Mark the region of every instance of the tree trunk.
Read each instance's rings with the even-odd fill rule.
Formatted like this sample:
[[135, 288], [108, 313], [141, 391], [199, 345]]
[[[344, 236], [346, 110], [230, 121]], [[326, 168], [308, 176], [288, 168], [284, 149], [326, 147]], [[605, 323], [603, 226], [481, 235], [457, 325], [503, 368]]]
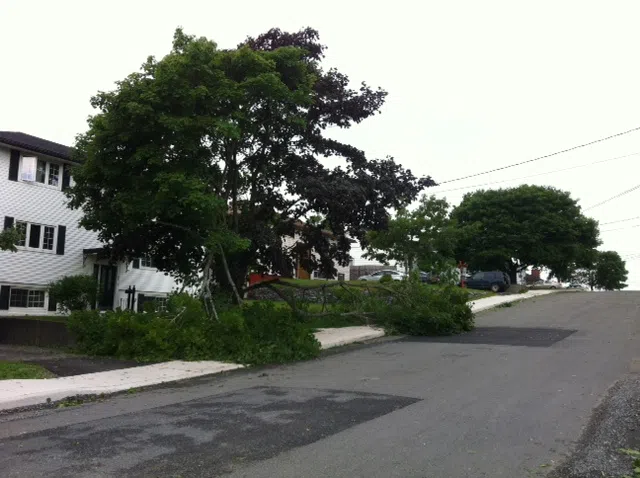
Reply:
[[510, 279], [512, 285], [516, 285], [517, 281], [518, 269], [516, 265], [511, 265], [509, 268], [509, 272], [508, 272]]
[[220, 244], [220, 251], [223, 265], [226, 276], [229, 283], [233, 291], [236, 301], [237, 305], [242, 305], [242, 300], [238, 292], [238, 289], [231, 274], [223, 247]]

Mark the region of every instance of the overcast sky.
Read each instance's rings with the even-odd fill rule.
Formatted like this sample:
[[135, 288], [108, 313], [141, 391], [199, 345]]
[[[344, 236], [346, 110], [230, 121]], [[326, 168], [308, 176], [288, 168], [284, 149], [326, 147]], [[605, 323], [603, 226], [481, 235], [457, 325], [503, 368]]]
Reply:
[[[328, 46], [325, 65], [340, 68], [356, 84], [363, 80], [390, 92], [382, 114], [338, 135], [364, 150], [371, 157], [390, 155], [419, 175], [428, 174], [442, 181], [526, 160], [640, 126], [640, 70], [638, 62], [640, 4], [636, 1], [585, 2], [581, 1], [396, 1], [383, 4], [351, 0], [311, 2], [277, 0], [232, 2], [204, 1], [155, 2], [138, 0], [99, 2], [60, 0], [0, 0], [2, 63], [0, 78], [0, 130], [20, 131], [70, 145], [76, 134], [86, 129], [86, 117], [92, 113], [88, 99], [99, 90], [112, 90], [114, 82], [137, 70], [148, 55], [162, 56], [169, 51], [175, 27], [182, 26], [187, 33], [214, 39], [221, 48], [233, 47], [248, 35], [256, 35], [274, 27], [292, 31], [308, 25], [320, 31], [322, 42]], [[640, 183], [640, 154], [546, 175], [539, 174], [640, 152], [640, 131], [593, 146], [523, 166], [433, 188], [432, 192], [456, 205], [470, 189], [444, 192], [439, 191], [488, 183], [493, 187], [513, 186], [524, 183], [550, 185], [569, 191], [586, 208]], [[640, 220], [601, 226], [604, 249], [617, 250], [628, 262], [630, 288], [640, 289], [640, 226]], [[602, 223], [640, 216], [640, 190], [586, 212]], [[498, 184], [494, 183], [534, 175], [538, 176]]]

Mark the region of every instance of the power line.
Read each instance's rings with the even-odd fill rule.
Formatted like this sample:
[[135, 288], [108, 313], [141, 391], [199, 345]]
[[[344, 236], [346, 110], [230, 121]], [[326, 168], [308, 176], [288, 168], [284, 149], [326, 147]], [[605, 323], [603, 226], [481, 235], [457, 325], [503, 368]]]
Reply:
[[566, 168], [545, 172], [522, 177], [496, 181], [490, 183], [478, 184], [474, 185], [448, 189], [434, 192], [441, 193], [475, 188], [508, 182], [526, 179], [539, 176], [560, 172], [576, 169], [589, 166], [629, 157], [640, 154], [640, 152], [636, 152], [630, 154], [607, 159]]
[[623, 196], [638, 189], [640, 189], [640, 184], [633, 187], [614, 196], [604, 200], [596, 204], [584, 209], [586, 211], [594, 208], [609, 202], [613, 200]]
[[586, 143], [569, 148], [556, 152], [528, 160], [482, 172], [469, 175], [440, 182], [439, 184], [443, 184], [479, 176], [526, 164], [551, 157], [585, 147], [615, 138], [640, 130], [640, 126], [635, 128]]
[[600, 231], [601, 232], [611, 232], [615, 231], [626, 230], [640, 227], [640, 225], [635, 225], [633, 226], [623, 227], [619, 228], [611, 229]]
[[617, 223], [630, 221], [640, 219], [640, 216], [634, 216], [636, 217], [627, 218], [614, 221], [606, 222], [607, 223], [602, 223], [599, 225], [607, 225]]

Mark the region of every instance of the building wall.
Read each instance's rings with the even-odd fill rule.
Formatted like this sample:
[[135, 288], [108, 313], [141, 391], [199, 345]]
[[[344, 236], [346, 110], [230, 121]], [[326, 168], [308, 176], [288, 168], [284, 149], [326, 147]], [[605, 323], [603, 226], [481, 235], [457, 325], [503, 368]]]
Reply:
[[[345, 266], [342, 266], [336, 263], [335, 266], [338, 274], [343, 274], [345, 282], [350, 280], [350, 269], [349, 265]], [[294, 237], [286, 236], [283, 240], [283, 245], [286, 247], [292, 247], [300, 239], [300, 235], [296, 233]], [[315, 277], [312, 273], [310, 279], [315, 279], [322, 280], [321, 278]], [[297, 273], [297, 270], [294, 270], [294, 274]], [[317, 258], [318, 254], [314, 253]]]
[[[97, 234], [77, 226], [83, 212], [66, 207], [66, 197], [62, 191], [45, 185], [9, 180], [10, 149], [0, 146], [0, 229], [4, 224], [5, 215], [11, 217], [16, 221], [23, 221], [57, 227], [53, 251], [37, 251], [19, 247], [19, 252], [0, 251], [0, 285], [33, 289], [44, 289], [51, 282], [68, 275], [84, 274], [92, 274], [96, 256], [83, 258], [83, 249], [98, 248], [102, 245], [97, 238]], [[175, 281], [161, 273], [145, 269], [127, 270], [127, 265], [119, 264], [115, 305], [119, 306], [122, 295], [126, 299], [124, 292], [129, 284], [144, 292], [162, 295], [171, 291], [176, 285]], [[0, 315], [43, 315], [48, 313], [48, 296], [43, 307], [37, 308], [0, 310]], [[66, 226], [65, 249], [63, 255], [56, 255], [58, 225]], [[41, 159], [63, 163], [55, 158], [38, 155]]]

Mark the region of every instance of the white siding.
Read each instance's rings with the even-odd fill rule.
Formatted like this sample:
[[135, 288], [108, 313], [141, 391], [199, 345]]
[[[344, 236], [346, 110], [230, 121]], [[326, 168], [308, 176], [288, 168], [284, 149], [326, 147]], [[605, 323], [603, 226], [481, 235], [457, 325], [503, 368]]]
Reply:
[[179, 287], [179, 284], [171, 277], [154, 269], [141, 268], [137, 269], [133, 268], [131, 263], [120, 263], [118, 266], [118, 272], [116, 286], [115, 306], [125, 308], [127, 303], [127, 295], [125, 292], [129, 286], [136, 288], [136, 294], [141, 293], [147, 296], [165, 296]]
[[[338, 274], [344, 274], [345, 281], [350, 281], [350, 269], [349, 265], [347, 266], [342, 266], [336, 263], [334, 263]], [[283, 237], [283, 245], [288, 248], [292, 247], [299, 240], [300, 236], [297, 232], [294, 237], [288, 236]], [[297, 269], [294, 269], [294, 275], [298, 274], [297, 273]], [[311, 279], [315, 279], [312, 274]], [[314, 253], [317, 258], [319, 256], [315, 253]], [[322, 280], [321, 278], [316, 280]]]
[[[54, 242], [54, 250], [50, 252], [21, 249], [17, 252], [0, 251], [0, 285], [9, 285], [13, 287], [44, 288], [51, 282], [65, 276], [83, 273], [92, 274], [96, 256], [87, 257], [83, 268], [83, 249], [102, 247], [95, 233], [79, 227], [78, 223], [82, 213], [78, 210], [72, 210], [66, 206], [66, 197], [62, 191], [36, 184], [8, 180], [10, 149], [0, 146], [0, 227], [4, 226], [4, 216], [13, 217], [15, 221], [22, 221], [55, 226], [61, 225], [66, 226], [65, 250], [63, 255], [55, 254], [57, 242]], [[122, 297], [126, 298], [124, 291], [128, 285], [136, 285], [137, 290], [151, 294], [164, 295], [172, 290], [177, 284], [171, 278], [153, 270], [139, 269], [126, 271], [126, 264], [118, 264], [117, 290], [114, 304], [118, 306]], [[46, 314], [47, 302], [45, 307], [41, 309], [19, 309], [0, 310], [0, 315], [28, 314]], [[55, 158], [40, 157], [56, 162]]]
[[82, 271], [82, 248], [101, 247], [94, 233], [78, 227], [78, 221], [81, 215], [81, 211], [68, 209], [65, 204], [66, 200], [63, 191], [40, 185], [8, 180], [9, 160], [9, 149], [0, 147], [0, 221], [0, 225], [4, 224], [4, 217], [9, 216], [17, 220], [55, 226], [62, 225], [66, 226], [65, 254], [59, 255], [55, 254], [56, 245], [54, 241], [54, 250], [45, 252], [26, 250], [20, 250], [16, 253], [0, 252], [0, 283], [10, 283], [18, 285], [44, 285], [65, 275], [77, 274]]

